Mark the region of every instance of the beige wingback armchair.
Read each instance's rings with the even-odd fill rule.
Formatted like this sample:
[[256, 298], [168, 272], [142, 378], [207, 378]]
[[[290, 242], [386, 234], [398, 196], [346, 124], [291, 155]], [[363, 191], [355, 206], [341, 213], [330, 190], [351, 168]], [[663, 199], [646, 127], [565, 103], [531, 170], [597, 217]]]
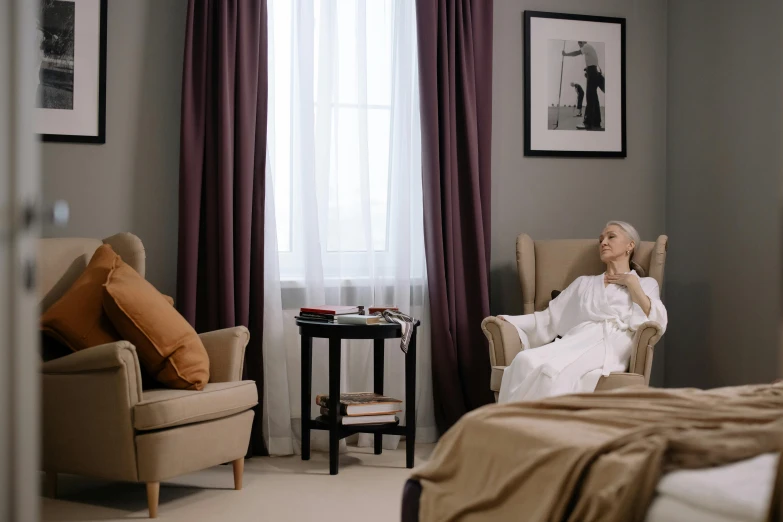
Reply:
[[[517, 237], [516, 248], [518, 273], [521, 286], [524, 315], [546, 309], [553, 290], [562, 291], [580, 275], [597, 275], [605, 272], [605, 266], [599, 259], [596, 239], [534, 241], [525, 233]], [[635, 333], [631, 358], [628, 372], [617, 372], [600, 378], [595, 390], [604, 390], [637, 384], [649, 384], [653, 355], [653, 348], [662, 335], [661, 326], [654, 322], [646, 322]], [[488, 340], [491, 365], [491, 387], [497, 400], [504, 371], [523, 347], [514, 325], [493, 316], [483, 319], [482, 328]], [[634, 255], [634, 261], [644, 269], [647, 276], [654, 278], [662, 289], [668, 237], [661, 234], [655, 242], [642, 242]]]
[[[244, 457], [247, 451], [257, 395], [255, 382], [241, 380], [244, 355], [249, 336], [247, 328], [235, 327], [200, 335], [210, 359], [210, 381], [201, 392], [165, 388], [143, 390], [136, 350], [131, 343], [124, 341], [93, 347], [42, 363], [43, 454], [42, 467], [46, 474], [48, 495], [56, 495], [57, 473], [77, 474], [112, 480], [146, 483], [150, 517], [156, 517], [160, 482], [171, 477], [233, 461], [235, 489], [241, 489]], [[39, 277], [42, 312], [59, 299], [83, 271], [101, 240], [76, 238], [41, 239], [39, 250]], [[103, 240], [144, 277], [145, 269], [145, 251], [139, 238], [131, 234], [119, 234]]]

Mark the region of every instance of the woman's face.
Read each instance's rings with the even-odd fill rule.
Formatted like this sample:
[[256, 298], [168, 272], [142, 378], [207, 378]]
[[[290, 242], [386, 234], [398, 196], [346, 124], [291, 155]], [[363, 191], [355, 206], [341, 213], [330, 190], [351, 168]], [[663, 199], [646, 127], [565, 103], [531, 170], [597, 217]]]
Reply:
[[599, 238], [599, 251], [600, 259], [605, 263], [621, 259], [626, 256], [626, 253], [634, 247], [633, 243], [619, 226], [615, 225], [609, 225], [602, 233]]

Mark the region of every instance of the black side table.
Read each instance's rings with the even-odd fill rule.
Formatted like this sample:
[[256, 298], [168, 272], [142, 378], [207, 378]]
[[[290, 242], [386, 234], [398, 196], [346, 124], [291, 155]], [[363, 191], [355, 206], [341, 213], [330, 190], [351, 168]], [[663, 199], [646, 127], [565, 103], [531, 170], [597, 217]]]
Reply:
[[[384, 365], [384, 339], [401, 338], [401, 326], [396, 324], [356, 325], [317, 322], [297, 319], [301, 338], [301, 404], [302, 426], [302, 460], [310, 460], [310, 433], [311, 429], [328, 430], [330, 434], [330, 475], [338, 474], [339, 440], [355, 433], [374, 433], [374, 454], [382, 454], [382, 434], [406, 436], [406, 468], [413, 468], [416, 424], [415, 406], [416, 374], [416, 338], [419, 321], [415, 324], [405, 361], [405, 403], [406, 425], [342, 425], [339, 405], [341, 360], [341, 339], [374, 339], [374, 393], [383, 394]], [[329, 338], [329, 418], [320, 417], [311, 419], [312, 367], [312, 339], [314, 338]]]

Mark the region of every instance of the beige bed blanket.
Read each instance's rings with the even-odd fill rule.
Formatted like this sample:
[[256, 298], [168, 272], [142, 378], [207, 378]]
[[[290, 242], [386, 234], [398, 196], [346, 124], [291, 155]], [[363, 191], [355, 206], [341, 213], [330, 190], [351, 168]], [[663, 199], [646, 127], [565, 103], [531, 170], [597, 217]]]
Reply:
[[419, 521], [570, 521], [577, 522], [610, 521], [624, 522], [643, 521], [661, 473], [676, 469], [709, 467], [783, 449], [783, 384], [734, 387], [709, 390], [686, 389], [624, 388], [601, 393], [561, 396], [540, 401], [486, 406], [467, 414], [442, 437], [429, 461], [412, 472], [422, 485]]

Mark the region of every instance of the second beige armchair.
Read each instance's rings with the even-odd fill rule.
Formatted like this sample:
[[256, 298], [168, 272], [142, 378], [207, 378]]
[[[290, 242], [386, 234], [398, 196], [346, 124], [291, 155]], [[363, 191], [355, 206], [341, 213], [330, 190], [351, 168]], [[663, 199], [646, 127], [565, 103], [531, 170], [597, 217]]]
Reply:
[[[562, 291], [579, 276], [601, 274], [605, 268], [598, 255], [595, 239], [534, 241], [525, 233], [517, 237], [516, 248], [518, 273], [521, 287], [524, 315], [546, 309], [553, 290]], [[654, 347], [662, 335], [661, 326], [653, 322], [647, 322], [636, 331], [633, 341], [633, 348], [628, 372], [613, 373], [600, 379], [595, 390], [604, 390], [637, 384], [649, 384]], [[490, 386], [497, 399], [505, 369], [523, 348], [518, 333], [513, 325], [492, 315], [482, 321], [482, 329], [489, 342], [490, 361], [492, 366]], [[641, 242], [633, 259], [662, 287], [668, 240], [666, 236], [660, 235], [655, 242]]]

